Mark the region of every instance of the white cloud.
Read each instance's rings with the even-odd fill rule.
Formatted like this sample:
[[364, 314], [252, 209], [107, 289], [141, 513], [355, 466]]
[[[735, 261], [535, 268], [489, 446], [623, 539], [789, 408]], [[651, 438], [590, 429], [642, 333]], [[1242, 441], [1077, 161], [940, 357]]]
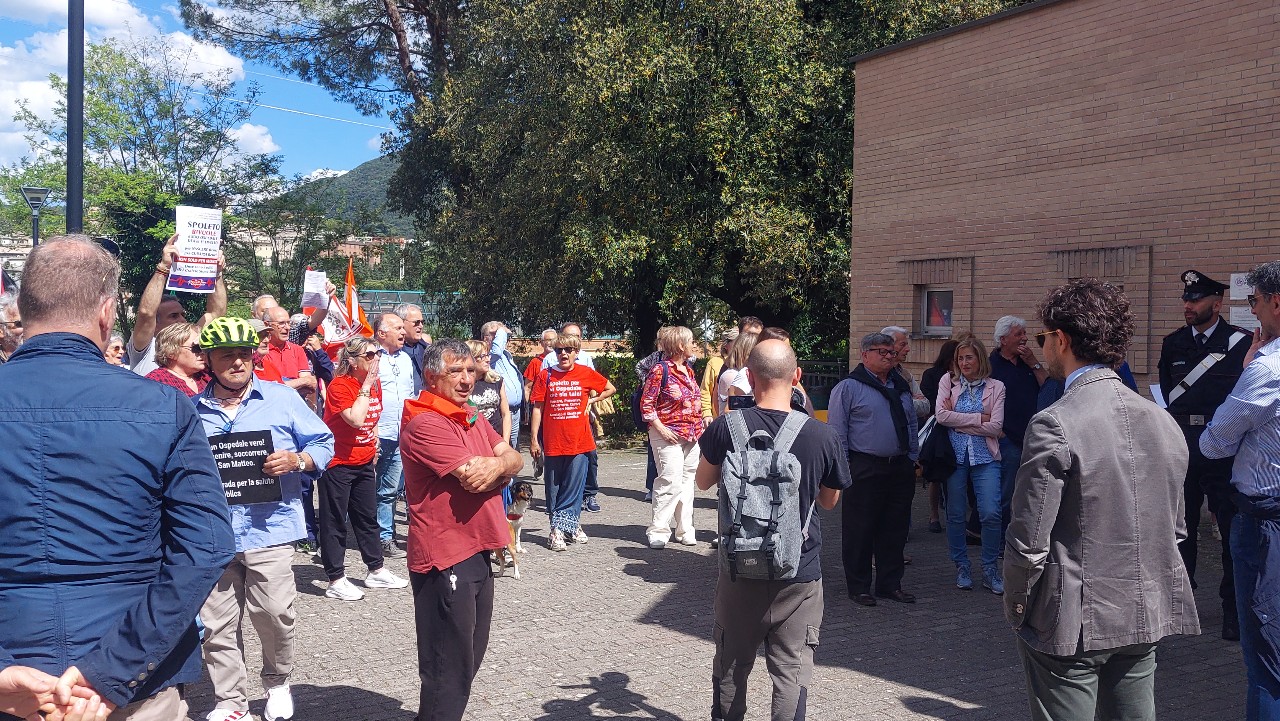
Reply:
[[322, 179], [339, 177], [347, 174], [350, 170], [337, 170], [325, 168], [319, 168], [303, 176], [303, 182], [310, 182]]
[[275, 142], [266, 126], [246, 122], [238, 128], [229, 131], [229, 135], [235, 140], [240, 151], [245, 154], [275, 153], [282, 148]]
[[[68, 2], [64, 0], [0, 0], [0, 24], [7, 20], [48, 27], [9, 44], [0, 43], [0, 164], [12, 163], [30, 152], [23, 138], [23, 128], [12, 120], [18, 101], [23, 99], [42, 118], [51, 118], [58, 98], [47, 83], [50, 74], [66, 75]], [[211, 73], [228, 68], [234, 81], [245, 78], [243, 62], [220, 47], [197, 42], [184, 32], [164, 32], [163, 17], [150, 15], [126, 0], [89, 0], [85, 5], [86, 38], [91, 42], [111, 37], [122, 39], [164, 36], [177, 51], [190, 51], [188, 59], [190, 72]], [[237, 130], [244, 152], [274, 152], [280, 150], [264, 127], [247, 125]], [[249, 147], [271, 148], [265, 151], [250, 151]]]
[[366, 145], [371, 150], [381, 152], [382, 146], [382, 135], [375, 135], [367, 141]]

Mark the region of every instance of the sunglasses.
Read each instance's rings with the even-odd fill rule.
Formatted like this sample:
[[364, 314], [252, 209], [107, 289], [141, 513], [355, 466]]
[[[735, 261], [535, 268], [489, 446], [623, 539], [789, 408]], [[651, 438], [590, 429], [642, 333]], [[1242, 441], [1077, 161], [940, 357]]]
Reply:
[[203, 352], [203, 349], [201, 345], [197, 343], [187, 346], [191, 352], [195, 354], [199, 354]]
[[1247, 297], [1247, 301], [1250, 309], [1254, 309], [1257, 303], [1261, 297], [1268, 297], [1272, 294], [1265, 293], [1260, 294], [1249, 294]]
[[565, 347], [555, 347], [554, 349], [555, 353], [559, 354], [564, 353], [569, 353], [576, 352], [577, 349]]
[[1056, 330], [1046, 330], [1033, 336], [1038, 346], [1042, 349], [1045, 345], [1048, 335], [1056, 332]]
[[14, 321], [4, 321], [0, 322], [0, 325], [11, 328], [18, 329], [23, 329], [23, 324], [21, 320], [16, 320]]
[[362, 357], [366, 360], [372, 360], [378, 355], [378, 351], [367, 351], [359, 356]]
[[410, 321], [409, 324], [416, 327], [419, 327], [424, 325], [424, 321], [422, 320], [417, 320], [413, 321]]

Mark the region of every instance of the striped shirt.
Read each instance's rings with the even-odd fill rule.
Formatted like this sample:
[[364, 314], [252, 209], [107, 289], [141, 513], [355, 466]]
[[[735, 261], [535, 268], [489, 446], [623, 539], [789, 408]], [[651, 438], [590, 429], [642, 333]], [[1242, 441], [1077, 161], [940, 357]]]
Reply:
[[1245, 369], [1231, 393], [1215, 413], [1200, 439], [1201, 452], [1208, 458], [1224, 458], [1235, 455], [1231, 482], [1235, 489], [1246, 496], [1280, 497], [1280, 339], [1275, 339], [1259, 349], [1256, 357]]

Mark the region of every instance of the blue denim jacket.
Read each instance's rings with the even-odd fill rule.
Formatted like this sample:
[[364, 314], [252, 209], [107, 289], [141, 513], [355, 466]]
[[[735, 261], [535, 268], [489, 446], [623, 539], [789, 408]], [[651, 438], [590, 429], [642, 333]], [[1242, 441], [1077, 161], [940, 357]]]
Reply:
[[234, 548], [227, 505], [208, 442], [190, 400], [176, 390], [106, 363], [100, 350], [86, 337], [69, 333], [47, 333], [30, 338], [0, 369], [0, 422], [5, 440], [0, 457], [0, 668], [16, 664], [28, 665], [56, 675], [75, 664], [101, 696], [120, 706], [153, 695], [165, 687], [200, 679], [199, 639], [194, 618], [231, 558]]

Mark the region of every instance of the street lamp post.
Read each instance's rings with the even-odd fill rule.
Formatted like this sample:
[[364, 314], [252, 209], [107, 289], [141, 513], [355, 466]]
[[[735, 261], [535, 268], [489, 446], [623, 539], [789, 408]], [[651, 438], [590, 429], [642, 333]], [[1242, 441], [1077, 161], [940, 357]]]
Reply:
[[25, 186], [20, 189], [22, 194], [32, 211], [32, 228], [33, 248], [38, 245], [39, 239], [39, 213], [40, 209], [46, 201], [51, 191], [47, 188]]
[[83, 164], [84, 84], [84, 0], [68, 0], [69, 11], [67, 113], [67, 158], [66, 233], [83, 233]]

